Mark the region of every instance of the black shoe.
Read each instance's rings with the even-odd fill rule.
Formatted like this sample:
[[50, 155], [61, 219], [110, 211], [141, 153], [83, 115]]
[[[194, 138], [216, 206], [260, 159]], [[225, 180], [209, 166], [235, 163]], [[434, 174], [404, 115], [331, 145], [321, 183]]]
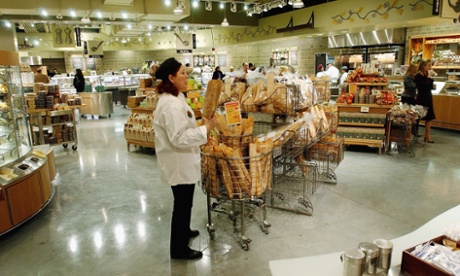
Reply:
[[197, 230], [192, 230], [190, 231], [188, 236], [190, 237], [188, 238], [193, 238], [198, 236], [199, 235], [199, 231]]
[[198, 259], [202, 258], [202, 252], [194, 250], [191, 250], [186, 254], [175, 255], [171, 254], [171, 258], [174, 259], [180, 259], [189, 260]]

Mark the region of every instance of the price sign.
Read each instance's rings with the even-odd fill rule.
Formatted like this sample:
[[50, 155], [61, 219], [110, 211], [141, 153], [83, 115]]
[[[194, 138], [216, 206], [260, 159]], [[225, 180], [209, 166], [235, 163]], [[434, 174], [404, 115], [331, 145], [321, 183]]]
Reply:
[[227, 102], [229, 103], [225, 103], [225, 108], [227, 120], [227, 123], [230, 127], [230, 125], [234, 125], [241, 124], [242, 121], [240, 108], [239, 106], [239, 102]]
[[360, 112], [364, 113], [368, 113], [369, 111], [369, 107], [365, 106], [363, 106], [360, 108]]

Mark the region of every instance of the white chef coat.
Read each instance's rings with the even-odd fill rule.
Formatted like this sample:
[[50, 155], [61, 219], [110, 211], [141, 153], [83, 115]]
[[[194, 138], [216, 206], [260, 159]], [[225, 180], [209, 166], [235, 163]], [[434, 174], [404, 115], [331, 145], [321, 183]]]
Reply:
[[339, 83], [341, 85], [345, 83], [347, 79], [348, 75], [348, 74], [349, 73], [345, 72], [341, 75]]
[[339, 79], [340, 73], [338, 69], [334, 66], [330, 66], [325, 72], [330, 78], [330, 81], [336, 84]]
[[160, 175], [161, 179], [170, 185], [197, 183], [201, 178], [201, 163], [200, 150], [199, 146], [207, 143], [207, 131], [206, 126], [202, 126], [198, 127], [196, 121], [193, 111], [186, 102], [183, 94], [181, 93], [176, 97], [168, 93], [163, 93], [159, 97], [153, 121], [155, 136], [155, 149], [160, 170]]

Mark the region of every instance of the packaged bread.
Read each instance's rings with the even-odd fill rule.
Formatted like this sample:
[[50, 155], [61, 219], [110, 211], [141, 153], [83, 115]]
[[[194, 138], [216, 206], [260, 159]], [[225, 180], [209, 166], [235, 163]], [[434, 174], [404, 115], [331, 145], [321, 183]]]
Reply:
[[218, 79], [219, 80], [210, 80], [208, 83], [205, 96], [203, 109], [202, 114], [203, 117], [207, 118], [211, 118], [213, 117], [215, 112], [218, 105], [220, 94], [222, 89], [223, 83], [222, 81]]
[[272, 157], [269, 153], [273, 151], [273, 139], [268, 139], [268, 140], [261, 142], [250, 143], [250, 162], [251, 184], [251, 189], [250, 194], [256, 196], [260, 196], [265, 190], [270, 189], [272, 172]]

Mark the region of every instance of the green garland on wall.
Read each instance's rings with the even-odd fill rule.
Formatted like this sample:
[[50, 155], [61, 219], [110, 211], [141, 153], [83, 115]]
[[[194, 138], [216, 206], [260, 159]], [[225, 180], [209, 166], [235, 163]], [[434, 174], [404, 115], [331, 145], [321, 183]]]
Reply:
[[350, 23], [354, 23], [354, 14], [359, 19], [365, 23], [369, 23], [369, 16], [373, 17], [380, 16], [385, 19], [389, 18], [390, 11], [395, 10], [400, 16], [403, 12], [404, 5], [397, 6], [399, 0], [394, 0], [391, 4], [387, 2], [380, 4], [374, 9], [367, 12], [363, 12], [363, 7], [358, 8], [356, 11], [348, 10], [348, 17], [345, 17], [346, 11], [338, 15], [332, 16], [333, 24], [341, 24], [346, 21]]
[[244, 32], [240, 32], [236, 33], [232, 32], [228, 35], [219, 34], [214, 40], [219, 43], [240, 42], [245, 37], [249, 37], [253, 38], [257, 36], [258, 35], [263, 35], [267, 36], [271, 34], [276, 32], [276, 27], [270, 26], [266, 27], [268, 28], [258, 27], [255, 31], [249, 30], [245, 30]]

